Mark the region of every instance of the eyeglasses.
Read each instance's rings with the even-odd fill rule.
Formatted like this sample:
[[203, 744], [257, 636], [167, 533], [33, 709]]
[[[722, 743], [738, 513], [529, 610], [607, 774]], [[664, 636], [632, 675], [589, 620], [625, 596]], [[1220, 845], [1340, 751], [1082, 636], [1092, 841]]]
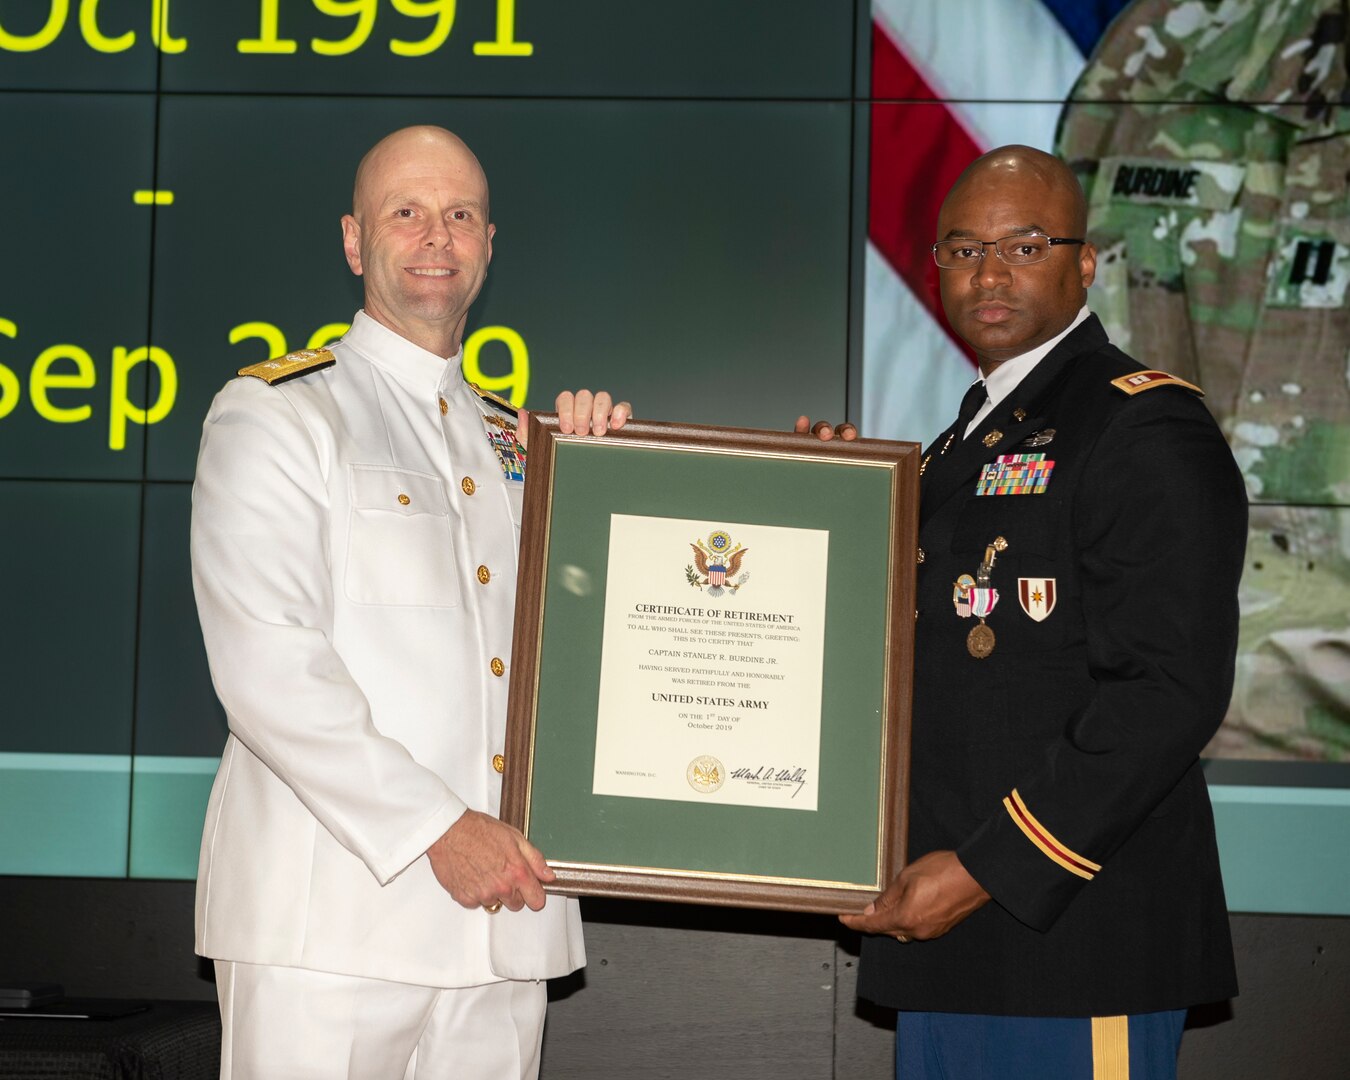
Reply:
[[981, 263], [985, 255], [985, 249], [992, 246], [997, 257], [1006, 265], [1017, 266], [1034, 264], [1048, 259], [1053, 245], [1082, 245], [1085, 239], [1050, 237], [1038, 230], [1007, 236], [991, 241], [960, 239], [939, 241], [931, 247], [936, 266], [947, 269], [973, 269]]

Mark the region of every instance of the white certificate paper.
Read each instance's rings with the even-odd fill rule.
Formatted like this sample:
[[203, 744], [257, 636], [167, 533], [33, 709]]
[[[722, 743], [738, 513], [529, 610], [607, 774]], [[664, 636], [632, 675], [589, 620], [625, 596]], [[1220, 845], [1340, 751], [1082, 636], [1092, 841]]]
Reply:
[[828, 531], [714, 521], [614, 514], [611, 520], [593, 788], [595, 794], [807, 810], [817, 809]]

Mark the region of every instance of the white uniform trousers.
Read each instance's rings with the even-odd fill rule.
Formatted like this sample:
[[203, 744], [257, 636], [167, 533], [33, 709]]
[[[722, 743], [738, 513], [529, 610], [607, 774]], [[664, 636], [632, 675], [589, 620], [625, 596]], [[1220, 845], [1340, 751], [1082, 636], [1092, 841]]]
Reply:
[[465, 988], [437, 988], [285, 967], [215, 961], [222, 1025], [221, 1080], [486, 1080], [537, 1080], [546, 1000], [545, 982], [506, 981]]

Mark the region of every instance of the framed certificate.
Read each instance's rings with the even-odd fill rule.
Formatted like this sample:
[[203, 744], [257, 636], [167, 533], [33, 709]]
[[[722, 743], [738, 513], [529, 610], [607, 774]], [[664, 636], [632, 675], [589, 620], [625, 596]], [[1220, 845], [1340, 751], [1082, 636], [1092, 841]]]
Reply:
[[552, 892], [828, 912], [859, 910], [890, 882], [904, 858], [916, 557], [918, 446], [870, 440], [821, 442], [813, 436], [640, 422], [601, 438], [560, 435], [555, 416], [531, 416], [501, 816], [544, 852], [558, 877]]

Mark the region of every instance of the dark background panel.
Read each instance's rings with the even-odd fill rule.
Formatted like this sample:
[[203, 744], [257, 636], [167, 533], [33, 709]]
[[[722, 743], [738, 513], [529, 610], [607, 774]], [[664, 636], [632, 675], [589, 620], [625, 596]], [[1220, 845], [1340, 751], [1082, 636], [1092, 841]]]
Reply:
[[[0, 341], [0, 411], [13, 406], [0, 420], [0, 477], [134, 478], [142, 474], [142, 427], [125, 423], [125, 448], [112, 448], [113, 351], [119, 347], [131, 354], [148, 344], [148, 288], [152, 217], [157, 208], [133, 203], [133, 192], [154, 188], [154, 95], [0, 94], [0, 128], [4, 141], [4, 167], [0, 169], [0, 206], [5, 207], [0, 303]], [[75, 346], [87, 353], [94, 382], [91, 387], [57, 387], [48, 392], [50, 405], [60, 410], [88, 408], [88, 419], [57, 422], [40, 415], [34, 405], [29, 379], [40, 356], [57, 344]], [[132, 366], [117, 399], [141, 410], [148, 405], [150, 363]], [[78, 376], [77, 360], [54, 360], [51, 375]]]
[[[175, 31], [190, 42], [187, 51], [164, 57], [164, 90], [252, 93], [383, 93], [445, 95], [707, 97], [849, 97], [853, 72], [855, 0], [779, 0], [729, 4], [715, 0], [688, 0], [679, 4], [632, 3], [619, 0], [445, 0], [444, 7], [455, 12], [448, 34], [437, 35], [437, 18], [403, 15], [390, 0], [371, 0], [362, 7], [374, 17], [325, 15], [308, 2], [264, 0], [181, 4], [174, 9]], [[513, 12], [513, 43], [532, 46], [531, 55], [483, 55], [483, 43], [497, 43], [499, 19]], [[390, 47], [397, 40], [425, 50], [440, 36], [443, 43], [424, 56], [397, 55]], [[270, 7], [277, 11], [274, 20], [262, 17]]]
[[[467, 328], [501, 325], [520, 335], [529, 353], [529, 405], [549, 409], [558, 391], [579, 385], [613, 388], [653, 418], [782, 428], [803, 409], [843, 416], [847, 364], [852, 130], [849, 106], [829, 103], [452, 101], [172, 96], [163, 100], [160, 172], [178, 198], [158, 216], [153, 334], [179, 360], [180, 392], [172, 414], [151, 429], [148, 472], [152, 479], [190, 480], [202, 421], [214, 393], [241, 366], [272, 355], [265, 339], [229, 344], [230, 329], [251, 321], [277, 326], [289, 350], [303, 347], [317, 327], [352, 318], [361, 290], [342, 259], [339, 217], [350, 208], [351, 177], [362, 152], [382, 135], [409, 122], [441, 123], [459, 132], [480, 155], [492, 186], [492, 213], [498, 228], [488, 282]], [[485, 347], [479, 360], [488, 375], [511, 371], [510, 352], [499, 343]], [[298, 163], [296, 145], [327, 145], [322, 163]], [[231, 161], [228, 197], [219, 194], [221, 160]], [[345, 126], [334, 134], [331, 117], [339, 109]]]
[[[152, 36], [152, 0], [71, 0], [63, 14], [58, 0], [21, 0], [0, 5], [0, 89], [123, 90], [154, 91], [157, 79], [159, 52]], [[170, 34], [162, 39], [169, 48], [176, 48], [174, 28], [176, 10], [185, 0], [171, 0]], [[81, 8], [92, 16], [81, 19]]]
[[780, 429], [806, 407], [843, 415], [846, 360], [851, 132], [846, 104], [596, 103], [579, 117], [564, 102], [542, 105], [530, 131], [483, 154], [494, 187], [494, 216], [500, 221], [493, 268], [477, 318], [483, 323], [517, 324], [538, 360], [530, 398], [535, 407], [548, 408], [557, 392], [577, 382], [620, 388], [645, 416], [662, 419]]
[[[339, 219], [350, 210], [352, 180], [356, 164], [370, 141], [362, 130], [353, 138], [334, 130], [334, 115], [343, 115], [345, 125], [379, 102], [322, 99], [176, 96], [162, 98], [159, 147], [162, 182], [175, 191], [175, 203], [161, 212], [156, 233], [153, 320], [155, 338], [180, 359], [181, 383], [173, 413], [151, 431], [147, 473], [152, 479], [191, 480], [203, 421], [213, 395], [239, 368], [306, 345], [315, 330], [334, 321], [348, 322], [360, 303], [360, 285], [344, 262]], [[246, 323], [267, 323], [282, 339], [275, 342], [252, 337], [230, 344], [231, 330]], [[324, 146], [318, 158], [301, 148]]]
[[137, 702], [134, 752], [139, 755], [194, 756], [215, 757], [221, 753], [228, 733], [224, 713], [214, 694], [194, 602], [189, 555], [191, 490], [188, 484], [150, 484], [146, 486], [141, 588], [141, 615], [137, 669]]
[[134, 655], [136, 632], [141, 490], [137, 484], [0, 481], [0, 564], [6, 568], [4, 613], [0, 618], [0, 660], [5, 707], [0, 708], [0, 750], [15, 752], [62, 752], [123, 755], [130, 754]]

